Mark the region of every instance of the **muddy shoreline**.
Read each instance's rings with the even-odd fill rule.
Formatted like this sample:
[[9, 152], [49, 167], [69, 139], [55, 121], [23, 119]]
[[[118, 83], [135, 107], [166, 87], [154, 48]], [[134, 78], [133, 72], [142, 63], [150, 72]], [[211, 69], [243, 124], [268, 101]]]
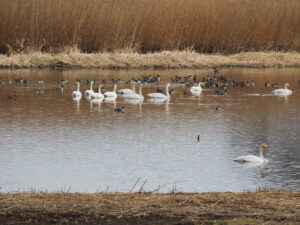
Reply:
[[178, 224], [271, 224], [300, 224], [300, 191], [255, 191], [257, 192], [225, 193], [204, 193], [200, 194], [186, 193], [171, 193], [167, 194], [149, 193], [101, 193], [95, 194], [73, 193], [50, 193], [36, 194], [32, 193], [24, 194], [0, 194], [0, 224]]

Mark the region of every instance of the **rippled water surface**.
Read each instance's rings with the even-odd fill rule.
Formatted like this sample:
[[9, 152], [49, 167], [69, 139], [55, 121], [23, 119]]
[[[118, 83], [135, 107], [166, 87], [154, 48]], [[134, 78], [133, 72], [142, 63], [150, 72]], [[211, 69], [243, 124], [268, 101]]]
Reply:
[[[256, 84], [254, 88], [230, 87], [227, 96], [218, 96], [214, 94], [214, 88], [205, 89], [200, 96], [187, 96], [182, 93], [189, 88], [173, 86], [171, 87], [175, 92], [169, 103], [152, 103], [146, 99], [141, 105], [118, 98], [116, 103], [107, 103], [95, 104], [83, 98], [78, 102], [72, 100], [71, 94], [75, 88], [75, 78], [102, 80], [138, 78], [148, 74], [161, 74], [163, 84], [168, 82], [171, 76], [196, 75], [199, 79], [211, 73], [211, 70], [129, 71], [78, 70], [71, 71], [47, 70], [0, 70], [0, 80], [7, 80], [22, 77], [28, 80], [27, 84], [7, 83], [0, 84], [0, 192], [21, 191], [53, 191], [68, 190], [72, 192], [121, 191], [128, 192], [140, 177], [138, 184], [134, 187], [133, 191], [138, 191], [144, 182], [143, 190], [150, 191], [160, 187], [160, 191], [167, 192], [172, 190], [188, 192], [231, 191], [253, 190], [263, 187], [296, 190], [300, 189], [300, 80], [300, 69], [223, 69], [221, 73], [237, 81], [248, 81], [254, 80]], [[258, 155], [257, 147], [262, 143], [268, 143], [271, 147], [264, 153], [270, 162], [263, 167], [245, 167], [232, 161], [235, 157], [249, 154]], [[264, 87], [266, 80], [276, 83], [282, 87], [286, 81], [290, 83], [293, 94], [287, 97], [278, 97], [270, 94], [272, 90]], [[56, 92], [57, 81], [65, 78], [68, 82], [63, 93]], [[157, 85], [143, 87], [143, 93], [155, 92]], [[114, 112], [113, 107], [125, 106], [125, 114]], [[84, 83], [80, 86], [82, 91], [88, 89], [88, 85]], [[17, 95], [16, 100], [8, 100], [8, 95]], [[46, 92], [41, 95], [36, 94], [38, 88]], [[37, 79], [43, 79], [45, 84], [38, 84]], [[216, 105], [221, 105], [221, 111], [216, 111]], [[261, 92], [268, 94], [264, 96], [256, 95]], [[200, 134], [200, 142], [196, 141]], [[111, 84], [106, 89], [112, 89]]]

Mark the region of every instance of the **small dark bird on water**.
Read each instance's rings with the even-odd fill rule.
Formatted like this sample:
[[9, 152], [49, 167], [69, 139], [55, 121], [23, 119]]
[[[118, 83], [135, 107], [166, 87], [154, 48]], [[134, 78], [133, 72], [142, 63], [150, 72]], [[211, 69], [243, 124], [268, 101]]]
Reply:
[[218, 105], [216, 108], [216, 111], [220, 111], [221, 109], [222, 108]]
[[199, 143], [200, 141], [200, 135], [198, 133], [197, 139]]
[[11, 100], [16, 100], [17, 96], [15, 95], [11, 96], [8, 96], [8, 99]]
[[115, 108], [114, 110], [115, 112], [119, 112], [124, 113], [125, 111], [125, 107], [123, 106], [120, 108]]

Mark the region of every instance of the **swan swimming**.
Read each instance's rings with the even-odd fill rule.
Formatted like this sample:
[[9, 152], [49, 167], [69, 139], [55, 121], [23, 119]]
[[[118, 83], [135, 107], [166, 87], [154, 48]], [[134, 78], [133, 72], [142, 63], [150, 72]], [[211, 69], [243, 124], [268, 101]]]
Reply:
[[118, 90], [118, 94], [119, 93], [122, 95], [132, 94], [135, 93], [135, 83], [133, 83], [133, 85], [132, 89], [122, 89]]
[[269, 162], [268, 161], [268, 160], [264, 158], [263, 154], [263, 150], [270, 147], [269, 146], [269, 145], [264, 143], [260, 145], [259, 150], [259, 156], [249, 155], [237, 157], [237, 158], [233, 160], [233, 161], [241, 163], [253, 163], [258, 165]]
[[91, 81], [90, 84], [90, 90], [86, 90], [85, 93], [85, 97], [88, 97], [94, 93], [93, 89], [93, 85], [94, 81]]
[[81, 83], [77, 82], [77, 90], [72, 92], [72, 97], [75, 98], [81, 98], [82, 96], [81, 92], [80, 91], [80, 84]]
[[117, 86], [118, 85], [114, 84], [114, 88], [113, 91], [107, 92], [104, 93], [104, 97], [106, 98], [110, 97], [108, 98], [117, 98], [117, 93], [116, 92]]
[[278, 95], [288, 95], [292, 94], [292, 90], [291, 90], [287, 88], [289, 85], [289, 83], [286, 83], [284, 87], [285, 88], [280, 89], [276, 89], [272, 91], [273, 94]]
[[169, 88], [170, 84], [168, 84], [170, 83], [166, 84], [166, 95], [161, 93], [154, 93], [146, 94], [151, 98], [156, 98], [164, 100], [166, 100], [170, 99]]
[[133, 93], [131, 94], [125, 94], [124, 96], [125, 100], [126, 98], [129, 99], [137, 99], [141, 100], [145, 98], [144, 97], [142, 94], [142, 85], [140, 85], [139, 89], [139, 93], [138, 95], [135, 91], [135, 88], [133, 88]]
[[199, 82], [198, 86], [194, 86], [190, 88], [190, 91], [193, 92], [202, 92], [202, 87], [200, 86], [205, 84], [203, 82]]
[[90, 95], [92, 99], [103, 99], [104, 97], [104, 96], [101, 92], [102, 85], [100, 83], [98, 90], [98, 92], [96, 93], [94, 92], [90, 94], [92, 95]]

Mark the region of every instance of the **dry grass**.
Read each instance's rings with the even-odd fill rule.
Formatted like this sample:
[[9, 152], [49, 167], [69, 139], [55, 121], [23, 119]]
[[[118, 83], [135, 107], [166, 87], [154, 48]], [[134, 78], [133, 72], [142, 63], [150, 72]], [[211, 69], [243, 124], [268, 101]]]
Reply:
[[76, 222], [80, 224], [240, 224], [300, 224], [300, 192], [276, 191], [259, 191], [257, 192], [229, 193], [182, 194], [159, 194], [141, 193], [127, 194], [117, 193], [93, 194], [0, 194], [0, 223], [8, 224], [17, 223], [32, 223], [45, 224], [69, 222], [75, 224]]
[[192, 51], [165, 51], [153, 53], [141, 54], [129, 51], [118, 52], [86, 53], [82, 53], [77, 49], [68, 49], [70, 50], [57, 54], [53, 54], [37, 52], [27, 53], [18, 53], [10, 56], [0, 55], [0, 67], [21, 68], [30, 68], [65, 67], [115, 69], [135, 69], [158, 68], [162, 69], [181, 68], [208, 68], [216, 66], [223, 67], [300, 67], [300, 53], [292, 52], [285, 53], [279, 52], [255, 52], [241, 53], [229, 55], [213, 54], [202, 54]]
[[161, 50], [181, 50], [191, 47], [197, 51], [209, 53], [215, 52], [230, 53], [245, 51], [267, 51], [271, 50], [300, 51], [300, 0], [177, 0], [46, 0], [0, 0], [0, 52], [5, 53], [37, 51], [56, 52], [67, 46], [76, 46], [84, 52], [96, 52], [106, 50], [125, 49], [129, 48], [143, 52]]

